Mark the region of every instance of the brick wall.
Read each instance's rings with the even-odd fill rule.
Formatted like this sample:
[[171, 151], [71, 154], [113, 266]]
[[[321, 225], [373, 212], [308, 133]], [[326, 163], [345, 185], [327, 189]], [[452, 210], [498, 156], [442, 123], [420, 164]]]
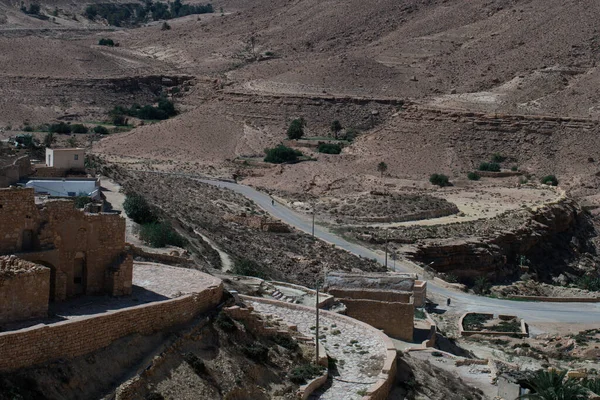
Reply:
[[376, 328], [381, 329], [389, 336], [408, 341], [413, 341], [414, 311], [414, 305], [411, 303], [387, 302], [362, 299], [352, 299], [344, 298], [339, 300], [346, 306], [346, 315], [366, 323]]
[[201, 293], [182, 296], [178, 298], [104, 313], [99, 315], [42, 326], [36, 326], [16, 331], [0, 333], [0, 371], [8, 371], [43, 363], [63, 358], [71, 358], [84, 355], [109, 345], [115, 340], [134, 333], [148, 334], [188, 322], [199, 314], [215, 308], [220, 302], [223, 291], [222, 281], [215, 279], [218, 284], [211, 286]]
[[22, 178], [31, 174], [32, 172], [31, 162], [30, 161], [29, 156], [23, 156], [18, 158], [11, 164], [0, 168], [0, 187], [7, 187], [17, 182]]

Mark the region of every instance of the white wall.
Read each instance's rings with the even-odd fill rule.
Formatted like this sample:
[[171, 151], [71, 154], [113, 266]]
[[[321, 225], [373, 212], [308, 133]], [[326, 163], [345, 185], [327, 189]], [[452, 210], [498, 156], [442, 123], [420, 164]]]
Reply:
[[100, 193], [95, 181], [93, 180], [86, 181], [78, 180], [30, 180], [25, 187], [34, 188], [36, 194], [39, 193], [47, 193], [52, 196], [68, 197], [70, 192], [77, 196], [82, 193], [95, 199], [100, 198]]

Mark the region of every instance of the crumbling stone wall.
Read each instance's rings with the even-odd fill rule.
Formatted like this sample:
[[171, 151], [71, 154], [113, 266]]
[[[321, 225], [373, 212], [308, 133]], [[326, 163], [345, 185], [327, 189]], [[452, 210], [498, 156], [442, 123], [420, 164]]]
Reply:
[[19, 330], [0, 333], [0, 371], [4, 372], [65, 358], [71, 358], [84, 355], [109, 345], [119, 338], [136, 333], [146, 335], [188, 322], [200, 314], [213, 309], [220, 303], [223, 292], [223, 285], [219, 279], [210, 277], [214, 281], [201, 293], [187, 295], [173, 299], [143, 305], [43, 326], [36, 326]]
[[[21, 258], [42, 264], [51, 269], [51, 297], [55, 300], [61, 300], [77, 294], [95, 294], [103, 292], [129, 294], [131, 286], [122, 281], [131, 275], [132, 259], [126, 256], [125, 231], [125, 220], [117, 214], [88, 214], [74, 208], [74, 203], [70, 200], [55, 200], [35, 205], [34, 189], [19, 189], [0, 189], [0, 254], [16, 254]], [[106, 285], [112, 280], [106, 277], [113, 273], [113, 284]]]
[[32, 168], [29, 156], [21, 156], [14, 161], [10, 164], [0, 167], [0, 188], [9, 186], [17, 182], [24, 177], [32, 174]]
[[410, 303], [412, 295], [410, 292], [403, 292], [387, 290], [382, 290], [366, 289], [362, 290], [352, 289], [347, 289], [333, 288], [328, 290], [328, 293], [337, 298], [362, 299], [380, 301], [391, 302]]
[[23, 260], [13, 256], [4, 256], [0, 258], [0, 323], [39, 317], [45, 317], [48, 311], [49, 293], [50, 271], [48, 268]]

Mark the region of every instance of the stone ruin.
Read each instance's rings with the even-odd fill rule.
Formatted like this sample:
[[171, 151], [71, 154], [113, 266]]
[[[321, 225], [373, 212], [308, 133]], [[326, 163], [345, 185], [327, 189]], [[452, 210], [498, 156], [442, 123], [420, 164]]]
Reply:
[[125, 220], [117, 214], [89, 214], [75, 208], [72, 200], [52, 200], [37, 205], [33, 189], [10, 188], [0, 190], [0, 256], [4, 255], [0, 270], [0, 323], [46, 315], [49, 301], [63, 301], [70, 297], [105, 293], [115, 296], [131, 294], [133, 261], [125, 243]]

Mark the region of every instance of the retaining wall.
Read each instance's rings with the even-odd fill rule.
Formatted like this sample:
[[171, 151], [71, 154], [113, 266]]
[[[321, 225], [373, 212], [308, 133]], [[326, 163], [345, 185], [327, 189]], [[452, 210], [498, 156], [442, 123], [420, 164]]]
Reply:
[[413, 340], [414, 318], [414, 305], [412, 303], [389, 302], [361, 299], [353, 299], [343, 298], [339, 299], [346, 307], [346, 315], [366, 323], [376, 328], [381, 329], [388, 335], [409, 342]]
[[[343, 322], [357, 325], [372, 332], [372, 335], [378, 337], [384, 342], [386, 349], [386, 355], [382, 369], [378, 377], [378, 381], [369, 388], [366, 395], [362, 398], [365, 400], [386, 400], [388, 396], [394, 381], [397, 367], [396, 362], [397, 352], [394, 344], [390, 338], [382, 332], [367, 324], [347, 316], [328, 311], [321, 310], [320, 313], [330, 318]], [[240, 294], [240, 298], [247, 301], [252, 301], [286, 308], [297, 311], [301, 311], [315, 313], [313, 308], [300, 305], [287, 303], [275, 300], [253, 297]]]
[[600, 298], [596, 297], [592, 298], [580, 297], [555, 297], [533, 296], [525, 296], [518, 295], [512, 296], [507, 300], [513, 299], [522, 300], [528, 300], [542, 302], [566, 302], [587, 303], [593, 303], [600, 302]]
[[93, 316], [46, 325], [38, 325], [16, 331], [0, 333], [0, 371], [8, 371], [65, 358], [71, 358], [84, 355], [109, 345], [115, 340], [133, 333], [148, 334], [188, 322], [198, 315], [216, 307], [222, 298], [223, 286], [220, 280], [214, 279], [215, 283], [201, 293], [187, 295], [174, 299], [112, 311]]

